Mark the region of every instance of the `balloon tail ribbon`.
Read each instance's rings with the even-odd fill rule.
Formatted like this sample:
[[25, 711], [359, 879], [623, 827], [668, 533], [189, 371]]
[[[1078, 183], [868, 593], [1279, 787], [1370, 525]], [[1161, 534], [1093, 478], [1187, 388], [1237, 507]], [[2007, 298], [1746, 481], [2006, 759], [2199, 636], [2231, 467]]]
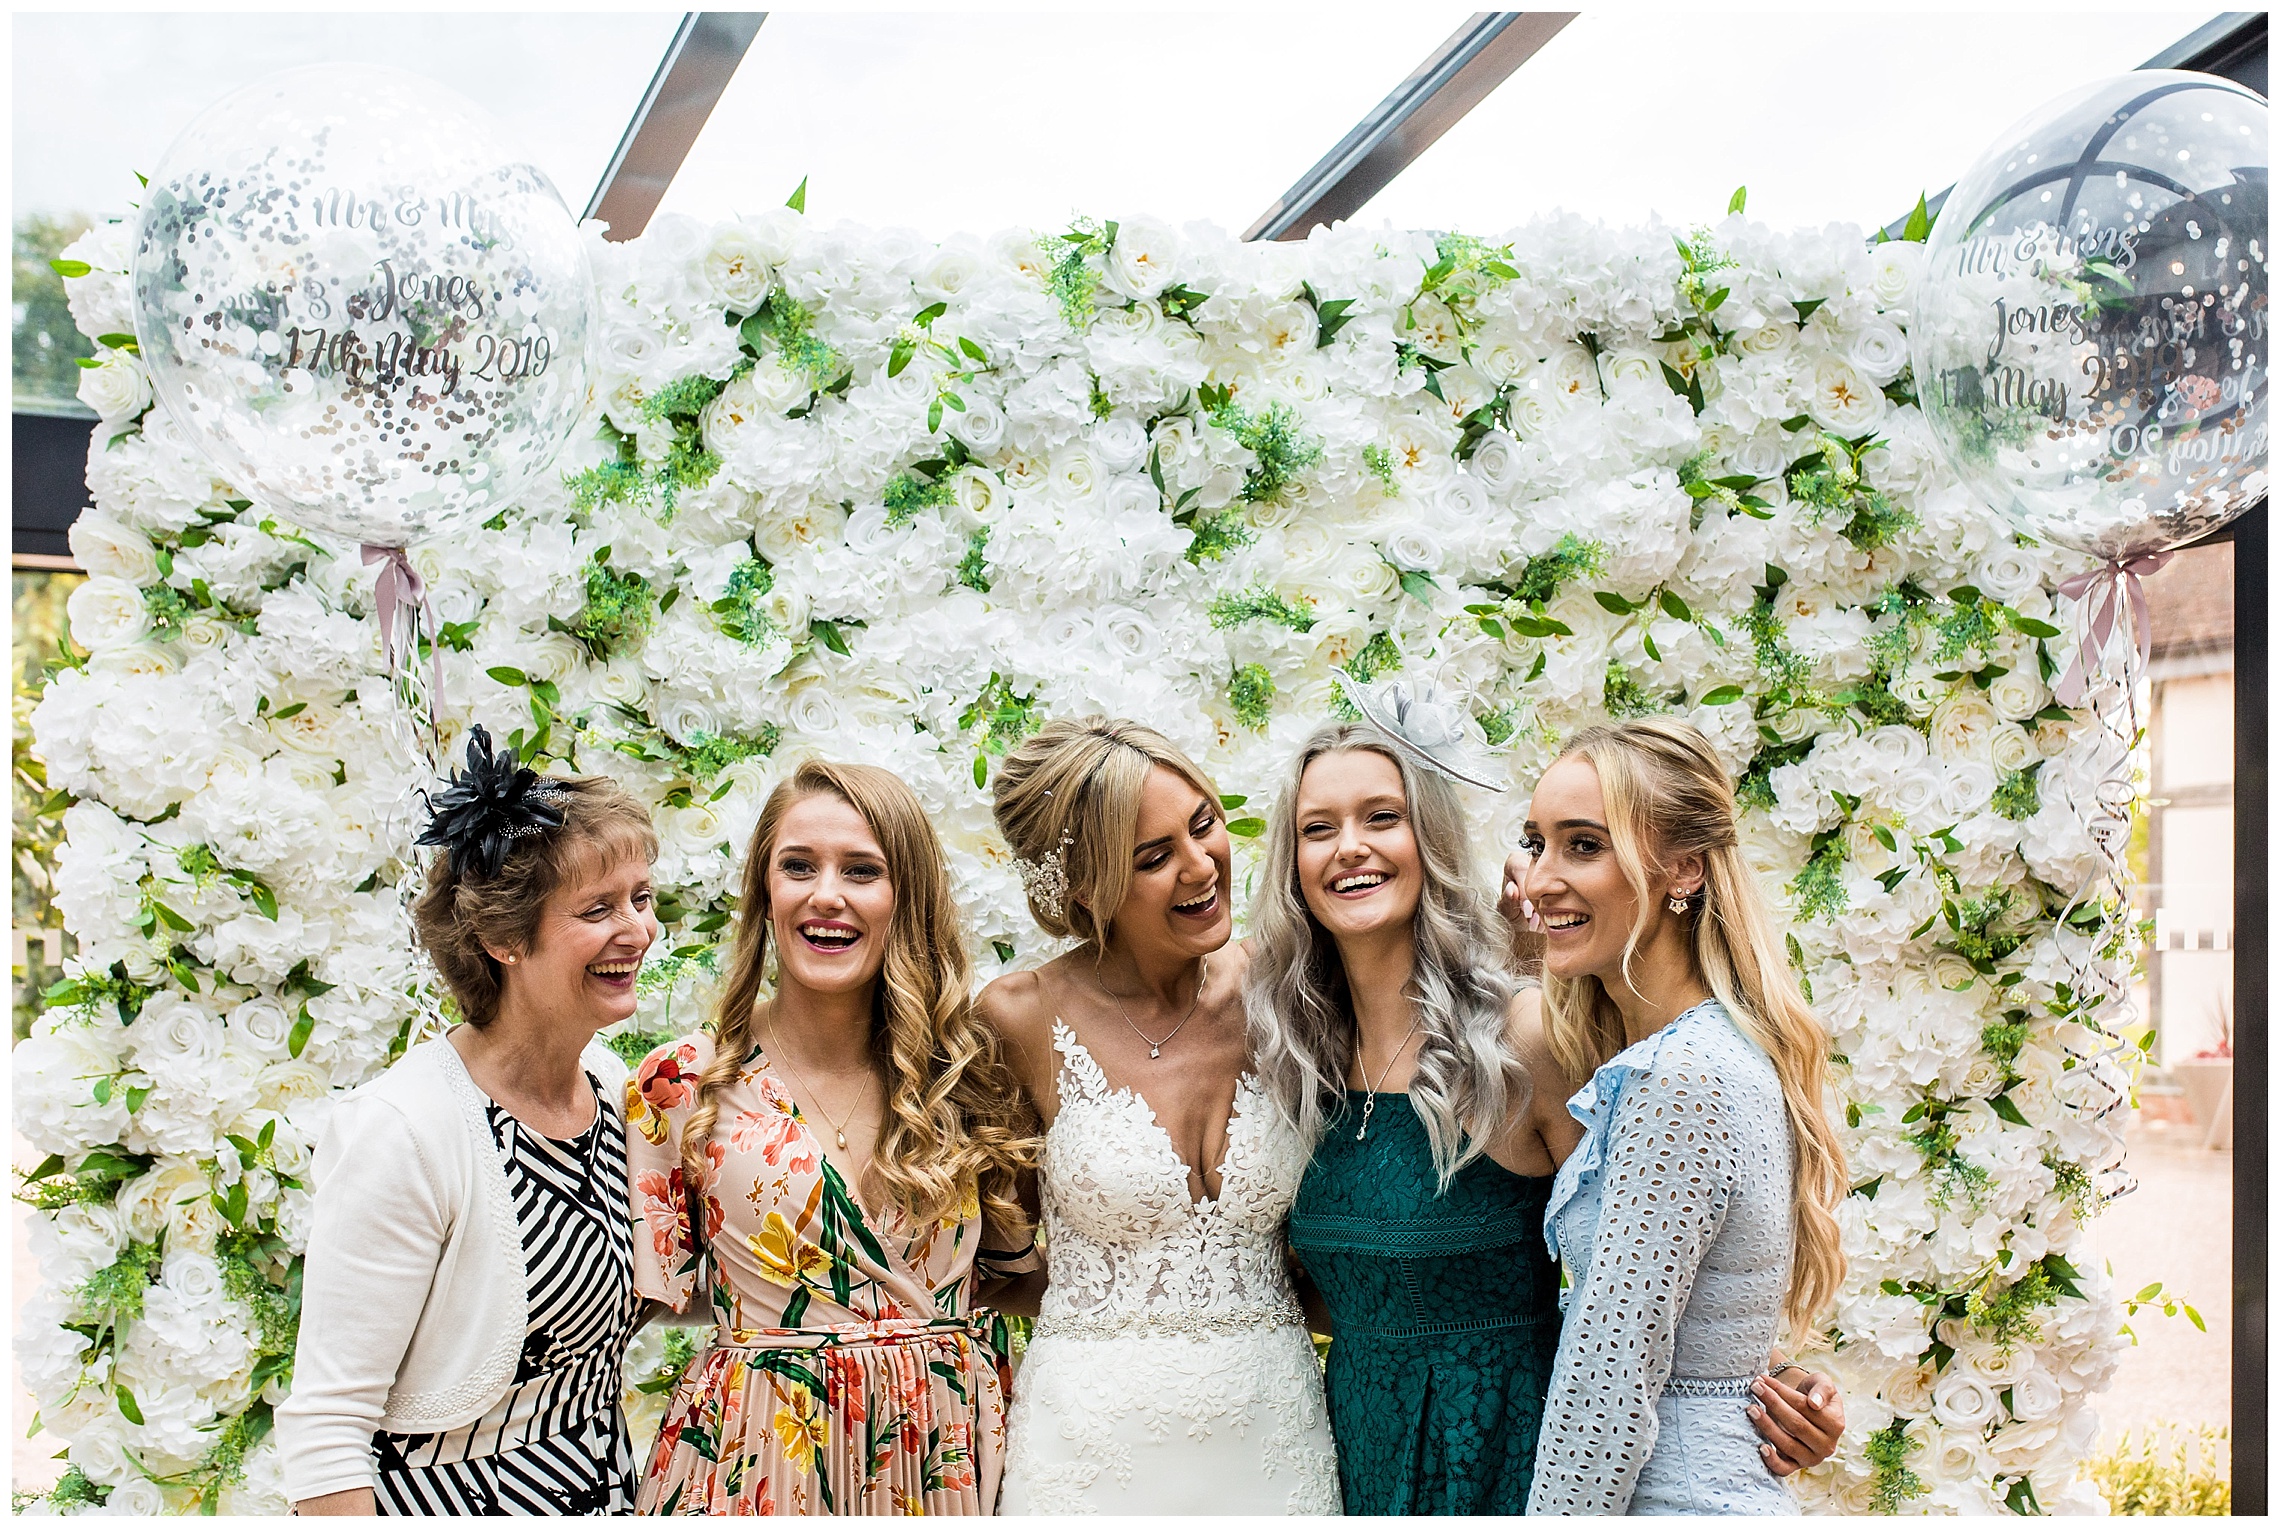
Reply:
[[2127, 559], [2110, 558], [2097, 567], [2060, 583], [2058, 592], [2083, 603], [2082, 637], [2074, 662], [2053, 691], [2058, 701], [2069, 707], [2077, 707], [2088, 692], [2094, 674], [2114, 632], [2126, 615], [2131, 621], [2138, 664], [2133, 673], [2142, 672], [2151, 655], [2152, 621], [2142, 578], [2160, 569], [2174, 553], [2165, 551], [2137, 555]]
[[[360, 548], [365, 565], [381, 564], [375, 590], [376, 610], [382, 629], [385, 658], [401, 689], [415, 673], [422, 615], [431, 629], [435, 615], [422, 578], [410, 563], [404, 548], [365, 544]], [[437, 711], [441, 690], [440, 644], [430, 642], [430, 682], [426, 699], [427, 722], [431, 739], [440, 731]], [[408, 614], [411, 618], [402, 639], [403, 651], [399, 653], [400, 618]]]

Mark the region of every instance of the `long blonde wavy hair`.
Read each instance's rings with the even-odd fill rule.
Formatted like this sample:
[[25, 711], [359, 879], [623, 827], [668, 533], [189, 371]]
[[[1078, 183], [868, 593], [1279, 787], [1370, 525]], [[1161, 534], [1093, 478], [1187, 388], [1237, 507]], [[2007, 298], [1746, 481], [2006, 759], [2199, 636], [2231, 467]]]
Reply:
[[[1705, 985], [1771, 1061], [1780, 1081], [1795, 1144], [1793, 1187], [1794, 1257], [1783, 1313], [1794, 1340], [1807, 1342], [1842, 1281], [1846, 1263], [1833, 1209], [1848, 1189], [1843, 1149], [1826, 1112], [1829, 1042], [1787, 964], [1755, 878], [1740, 851], [1735, 797], [1725, 769], [1700, 732], [1681, 721], [1648, 718], [1583, 729], [1568, 740], [1559, 757], [1586, 759], [1597, 773], [1615, 862], [1638, 899], [1639, 914], [1625, 944], [1624, 969], [1664, 905], [1653, 884], [1678, 860], [1697, 855], [1706, 869], [1702, 895], [1685, 915], [1692, 959]], [[1597, 976], [1572, 981], [1545, 972], [1544, 1008], [1549, 1046], [1564, 1071], [1586, 1077], [1627, 1046], [1622, 1015]]]
[[1343, 1098], [1358, 1036], [1345, 971], [1336, 943], [1305, 902], [1298, 875], [1296, 805], [1306, 770], [1329, 752], [1363, 749], [1387, 758], [1399, 772], [1424, 875], [1412, 926], [1414, 961], [1409, 994], [1416, 1005], [1421, 1033], [1409, 1100], [1427, 1134], [1441, 1191], [1462, 1167], [1479, 1157], [1531, 1099], [1529, 1074], [1507, 1038], [1507, 1010], [1518, 984], [1506, 967], [1506, 932], [1468, 869], [1467, 827], [1461, 804], [1448, 780], [1405, 759], [1368, 727], [1330, 723], [1310, 735], [1290, 768], [1274, 809], [1249, 920], [1253, 954], [1246, 971], [1245, 1000], [1255, 1071], [1280, 1111], [1310, 1144], [1317, 1139], [1330, 1106]]
[[767, 874], [784, 817], [795, 803], [820, 794], [838, 797], [863, 817], [881, 847], [895, 899], [883, 963], [873, 990], [871, 1049], [887, 1080], [885, 1119], [870, 1168], [883, 1189], [914, 1222], [953, 1218], [972, 1191], [991, 1221], [1018, 1234], [1028, 1221], [1015, 1196], [1020, 1176], [1034, 1165], [1039, 1143], [1035, 1120], [993, 1032], [971, 1008], [972, 970], [938, 835], [908, 785], [889, 771], [871, 766], [807, 761], [769, 794], [747, 849], [735, 945], [712, 1027], [715, 1046], [680, 1144], [684, 1171], [693, 1184], [709, 1172], [705, 1149], [715, 1129], [720, 1093], [753, 1053], [757, 1005], [766, 990], [771, 927]]

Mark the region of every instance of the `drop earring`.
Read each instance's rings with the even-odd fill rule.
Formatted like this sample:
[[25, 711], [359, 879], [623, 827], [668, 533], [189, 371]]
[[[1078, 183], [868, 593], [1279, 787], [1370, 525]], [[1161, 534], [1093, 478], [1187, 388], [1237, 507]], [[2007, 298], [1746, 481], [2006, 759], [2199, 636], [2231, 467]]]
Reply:
[[1673, 915], [1682, 915], [1689, 910], [1691, 903], [1688, 898], [1674, 895], [1667, 899], [1666, 906]]

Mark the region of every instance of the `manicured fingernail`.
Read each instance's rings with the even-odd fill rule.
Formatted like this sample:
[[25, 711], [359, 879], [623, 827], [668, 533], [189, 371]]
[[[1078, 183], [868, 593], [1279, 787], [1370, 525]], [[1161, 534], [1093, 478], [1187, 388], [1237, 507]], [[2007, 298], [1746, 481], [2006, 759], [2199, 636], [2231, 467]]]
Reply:
[[1747, 1409], [1753, 1418], [1761, 1418], [1766, 1414], [1762, 1406], [1753, 1405]]

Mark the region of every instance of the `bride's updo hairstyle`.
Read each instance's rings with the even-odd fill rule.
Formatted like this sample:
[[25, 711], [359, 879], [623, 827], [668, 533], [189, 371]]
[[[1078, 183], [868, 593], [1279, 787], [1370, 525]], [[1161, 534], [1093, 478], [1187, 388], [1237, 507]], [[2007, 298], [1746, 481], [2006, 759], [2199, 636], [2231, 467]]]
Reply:
[[1330, 1110], [1343, 1099], [1358, 1037], [1350, 990], [1338, 946], [1307, 905], [1299, 880], [1296, 811], [1302, 779], [1312, 762], [1336, 751], [1371, 751], [1389, 760], [1399, 773], [1423, 873], [1413, 922], [1414, 966], [1409, 990], [1419, 1012], [1420, 1042], [1409, 1097], [1429, 1140], [1441, 1190], [1466, 1165], [1479, 1157], [1531, 1098], [1529, 1077], [1506, 1037], [1507, 1010], [1519, 984], [1506, 968], [1508, 941], [1503, 925], [1467, 870], [1470, 852], [1466, 819], [1454, 787], [1441, 774], [1411, 761], [1368, 726], [1328, 723], [1309, 736], [1287, 774], [1269, 823], [1249, 923], [1253, 953], [1246, 977], [1245, 998], [1255, 1070], [1282, 1113], [1310, 1144], [1318, 1139]]
[[1039, 927], [1054, 938], [1074, 938], [1098, 951], [1105, 947], [1109, 925], [1130, 887], [1141, 795], [1151, 772], [1162, 767], [1185, 779], [1223, 815], [1217, 787], [1205, 773], [1162, 733], [1134, 721], [1091, 716], [1052, 721], [1008, 753], [997, 775], [992, 803], [996, 824], [1023, 868], [1029, 908]]
[[[1583, 729], [1568, 740], [1559, 757], [1587, 759], [1597, 773], [1614, 859], [1638, 899], [1639, 915], [1625, 948], [1626, 961], [1655, 918], [1673, 916], [1650, 887], [1670, 863], [1696, 855], [1706, 868], [1702, 892], [1683, 914], [1695, 965], [1705, 983], [1741, 1029], [1770, 1059], [1780, 1079], [1796, 1147], [1793, 1201], [1796, 1252], [1783, 1313], [1795, 1338], [1805, 1338], [1842, 1283], [1845, 1262], [1833, 1209], [1849, 1188], [1842, 1148], [1824, 1108], [1830, 1045], [1786, 961], [1754, 875], [1741, 854], [1735, 797], [1724, 767], [1701, 733], [1682, 721], [1648, 718]], [[1627, 1046], [1622, 1015], [1597, 977], [1567, 980], [1546, 971], [1544, 1006], [1548, 1042], [1557, 1060], [1570, 1075], [1586, 1076]]]

